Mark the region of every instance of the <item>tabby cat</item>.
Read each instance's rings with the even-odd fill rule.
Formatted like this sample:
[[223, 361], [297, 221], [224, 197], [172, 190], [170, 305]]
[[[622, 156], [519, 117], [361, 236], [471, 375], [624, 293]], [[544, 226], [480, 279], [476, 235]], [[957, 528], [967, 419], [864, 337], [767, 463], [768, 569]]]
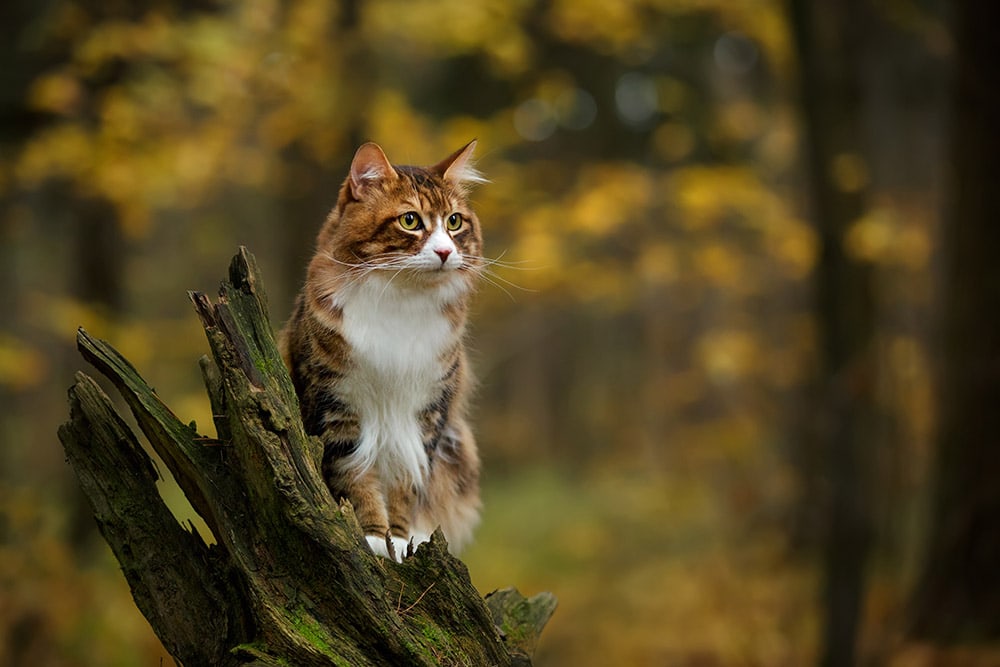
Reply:
[[306, 431], [324, 442], [323, 474], [333, 496], [350, 500], [373, 552], [399, 560], [440, 526], [454, 552], [467, 543], [479, 516], [479, 458], [465, 412], [471, 381], [463, 341], [469, 296], [484, 265], [480, 225], [467, 197], [469, 185], [486, 180], [470, 164], [475, 140], [436, 165], [427, 168], [391, 165], [379, 145], [367, 142], [357, 150], [335, 206], [318, 234], [317, 246], [292, 315], [281, 334], [280, 345], [298, 395]]

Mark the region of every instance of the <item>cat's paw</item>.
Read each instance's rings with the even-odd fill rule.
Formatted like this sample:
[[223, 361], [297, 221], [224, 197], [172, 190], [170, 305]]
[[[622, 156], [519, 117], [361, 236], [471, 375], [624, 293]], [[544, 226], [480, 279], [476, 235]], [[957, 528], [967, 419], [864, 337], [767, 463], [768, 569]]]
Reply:
[[429, 542], [431, 536], [426, 533], [419, 532], [411, 534], [411, 543], [412, 541], [414, 552], [418, 546], [423, 543]]
[[409, 542], [405, 538], [393, 536], [390, 538], [394, 553], [390, 554], [385, 536], [371, 535], [367, 535], [366, 539], [373, 552], [377, 555], [400, 562], [407, 556]]

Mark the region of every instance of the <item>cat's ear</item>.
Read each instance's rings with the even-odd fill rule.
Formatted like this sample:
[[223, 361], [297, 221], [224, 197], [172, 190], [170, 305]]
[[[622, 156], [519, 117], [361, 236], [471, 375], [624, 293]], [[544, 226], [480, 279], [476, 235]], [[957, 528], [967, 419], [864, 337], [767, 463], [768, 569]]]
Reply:
[[431, 168], [434, 173], [461, 186], [473, 183], [483, 183], [489, 181], [472, 165], [472, 155], [478, 141], [474, 139], [463, 147]]
[[396, 179], [398, 175], [389, 162], [381, 147], [371, 141], [360, 146], [352, 161], [350, 172], [350, 180], [351, 192], [356, 199], [360, 199], [363, 195], [365, 189], [374, 183], [379, 181]]

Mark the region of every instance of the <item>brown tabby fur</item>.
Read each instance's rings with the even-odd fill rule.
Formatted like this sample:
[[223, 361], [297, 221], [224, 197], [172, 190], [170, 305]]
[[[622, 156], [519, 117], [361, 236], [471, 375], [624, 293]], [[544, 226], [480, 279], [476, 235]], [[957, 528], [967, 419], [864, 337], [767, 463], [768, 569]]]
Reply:
[[[317, 246], [292, 315], [281, 334], [280, 344], [297, 392], [306, 429], [325, 443], [323, 474], [333, 496], [349, 499], [373, 549], [386, 556], [386, 534], [391, 535], [397, 557], [412, 538], [414, 546], [440, 526], [454, 551], [467, 542], [478, 519], [479, 461], [473, 436], [465, 418], [470, 381], [463, 341], [469, 296], [483, 265], [479, 222], [467, 199], [467, 184], [483, 180], [469, 163], [474, 141], [435, 166], [425, 168], [390, 165], [379, 146], [367, 143], [358, 150], [335, 205], [318, 235]], [[402, 216], [410, 211], [419, 215], [423, 228], [406, 230]], [[461, 228], [450, 230], [446, 221], [457, 212]]]

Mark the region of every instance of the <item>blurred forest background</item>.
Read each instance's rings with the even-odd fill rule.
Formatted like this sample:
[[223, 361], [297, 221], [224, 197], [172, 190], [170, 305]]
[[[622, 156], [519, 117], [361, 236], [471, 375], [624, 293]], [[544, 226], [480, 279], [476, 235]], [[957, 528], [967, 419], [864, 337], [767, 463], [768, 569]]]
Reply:
[[[238, 245], [247, 245], [262, 265], [276, 329], [289, 313], [316, 235], [358, 143], [375, 139], [396, 164], [431, 164], [476, 136], [481, 168], [492, 181], [474, 193], [490, 255], [510, 264], [477, 297], [470, 342], [480, 383], [475, 421], [485, 464], [483, 525], [465, 560], [480, 591], [513, 584], [527, 594], [551, 589], [561, 602], [539, 645], [538, 665], [1000, 665], [998, 421], [1000, 285], [996, 74], [991, 59], [998, 3], [933, 0], [425, 0], [241, 0], [6, 0], [0, 14], [0, 665], [157, 665], [169, 659], [137, 610], [80, 494], [54, 434], [67, 415], [65, 392], [82, 363], [72, 343], [78, 325], [118, 346], [184, 421], [213, 424], [196, 360], [208, 350], [185, 290], [213, 290]], [[181, 520], [195, 519], [175, 487], [162, 488]]]

